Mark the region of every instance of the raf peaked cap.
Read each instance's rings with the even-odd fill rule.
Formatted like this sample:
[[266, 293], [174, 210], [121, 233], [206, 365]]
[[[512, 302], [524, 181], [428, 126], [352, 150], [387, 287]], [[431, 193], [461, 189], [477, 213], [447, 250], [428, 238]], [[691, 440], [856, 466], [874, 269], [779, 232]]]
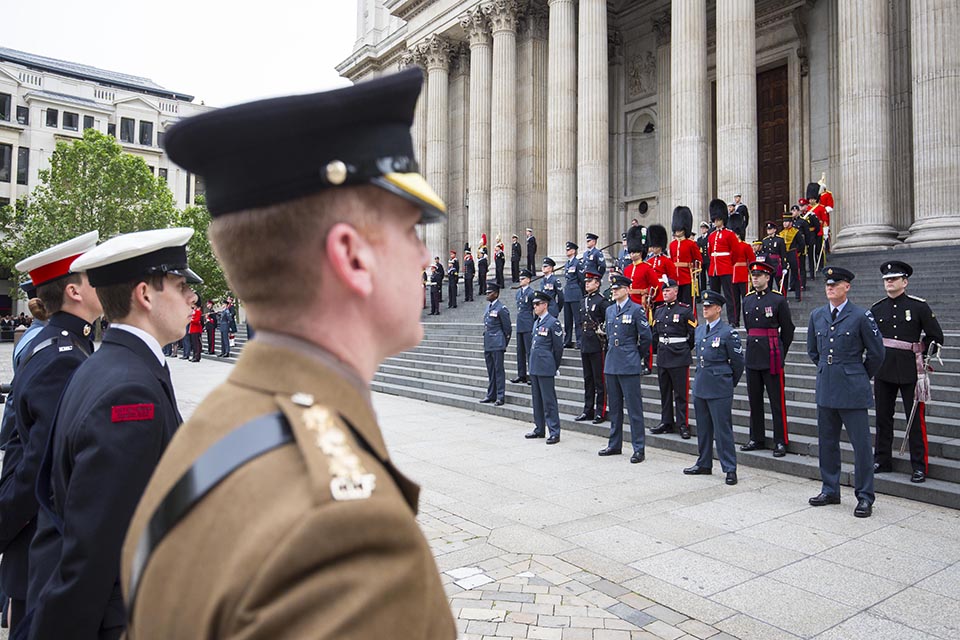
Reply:
[[588, 241], [590, 240], [594, 241], [598, 240], [598, 236], [596, 234], [592, 233], [587, 233], [585, 237]]
[[28, 273], [34, 287], [38, 287], [71, 274], [70, 267], [74, 260], [87, 251], [95, 247], [99, 238], [99, 231], [92, 231], [56, 245], [22, 260], [15, 265], [16, 271]]
[[568, 241], [567, 243], [566, 241], [566, 250], [578, 250], [579, 247], [576, 243], [572, 241]]
[[726, 304], [726, 298], [721, 293], [710, 290], [705, 290], [702, 295], [702, 303], [706, 306], [711, 306], [713, 305], [722, 306]]
[[912, 267], [907, 263], [900, 261], [890, 261], [881, 265], [880, 269], [883, 279], [901, 277], [908, 278], [912, 275], [913, 271]]
[[519, 272], [519, 277], [522, 278], [532, 278], [532, 274], [530, 270], [525, 269], [521, 269]]
[[616, 274], [611, 276], [610, 280], [611, 282], [611, 288], [631, 287], [631, 280], [630, 278], [620, 274]]
[[554, 267], [556, 266], [556, 262], [551, 258], [548, 256], [543, 259], [542, 264], [547, 266]]
[[178, 165], [205, 178], [207, 206], [213, 216], [290, 201], [330, 188], [374, 184], [422, 208], [422, 223], [444, 220], [447, 207], [418, 172], [410, 130], [423, 79], [419, 69], [412, 69], [341, 89], [313, 94], [289, 96], [253, 102], [202, 114], [179, 122], [166, 133], [164, 146], [171, 159]]
[[551, 297], [545, 293], [541, 291], [536, 291], [533, 295], [533, 301], [536, 302], [540, 301], [549, 303], [551, 301]]
[[499, 284], [496, 280], [486, 281], [486, 289], [488, 292], [492, 291], [499, 292], [501, 288]]
[[198, 284], [204, 281], [189, 268], [187, 263], [186, 244], [195, 232], [192, 228], [176, 228], [151, 230], [120, 235], [110, 239], [73, 261], [70, 269], [75, 272], [86, 272], [92, 287], [107, 286], [129, 282], [139, 277], [166, 274], [185, 277], [187, 283]]
[[825, 284], [835, 284], [842, 281], [851, 282], [855, 277], [854, 273], [846, 269], [839, 267], [828, 267], [822, 270], [822, 274], [826, 277]]

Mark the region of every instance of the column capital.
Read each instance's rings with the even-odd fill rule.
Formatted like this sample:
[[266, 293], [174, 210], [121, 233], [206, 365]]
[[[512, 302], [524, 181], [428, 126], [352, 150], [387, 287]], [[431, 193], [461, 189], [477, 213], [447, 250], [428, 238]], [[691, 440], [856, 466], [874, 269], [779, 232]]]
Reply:
[[546, 5], [535, 2], [531, 2], [519, 20], [521, 30], [525, 31], [531, 39], [544, 40], [548, 38], [549, 16], [549, 11]]
[[419, 51], [417, 46], [413, 46], [402, 52], [399, 59], [399, 67], [401, 70], [412, 67], [417, 67], [424, 68], [424, 62], [422, 54]]
[[623, 38], [621, 32], [616, 29], [608, 29], [608, 58], [610, 64], [623, 64]]
[[470, 54], [470, 47], [464, 42], [454, 42], [451, 54], [451, 71], [455, 73], [464, 74], [469, 74], [471, 61]]
[[654, 33], [656, 34], [657, 46], [664, 46], [670, 44], [671, 34], [671, 15], [669, 9], [654, 17], [651, 21]]
[[418, 49], [423, 57], [427, 70], [449, 70], [452, 55], [454, 51], [454, 46], [452, 42], [446, 38], [437, 34], [433, 34], [427, 38], [424, 42], [418, 45]]
[[467, 34], [469, 43], [471, 47], [477, 45], [489, 45], [491, 37], [489, 21], [481, 6], [478, 6], [464, 14], [460, 18], [460, 25]]
[[518, 20], [520, 15], [520, 6], [518, 0], [493, 0], [481, 6], [483, 11], [489, 20], [492, 34], [505, 31], [510, 32], [516, 32]]

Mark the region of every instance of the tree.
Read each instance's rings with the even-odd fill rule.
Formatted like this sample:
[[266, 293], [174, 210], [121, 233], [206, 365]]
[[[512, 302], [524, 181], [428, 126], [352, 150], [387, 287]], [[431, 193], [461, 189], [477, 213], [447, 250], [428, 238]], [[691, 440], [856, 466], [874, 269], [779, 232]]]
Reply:
[[207, 229], [211, 220], [210, 214], [203, 201], [202, 196], [196, 198], [197, 205], [188, 207], [180, 213], [178, 225], [193, 228], [195, 233], [187, 245], [190, 268], [204, 280], [203, 284], [195, 286], [201, 297], [201, 301], [208, 299], [219, 300], [223, 299], [229, 292], [229, 287], [222, 269], [215, 256], [207, 236]]
[[27, 201], [20, 200], [15, 207], [4, 207], [0, 214], [0, 234], [4, 235], [0, 257], [0, 269], [12, 270], [17, 261], [53, 245], [94, 229], [99, 230], [101, 241], [122, 233], [174, 226], [179, 222], [180, 213], [175, 207], [173, 197], [164, 180], [155, 177], [142, 158], [124, 152], [116, 140], [93, 129], [87, 129], [82, 139], [70, 143], [59, 141], [50, 161], [50, 167], [39, 172], [40, 182]]

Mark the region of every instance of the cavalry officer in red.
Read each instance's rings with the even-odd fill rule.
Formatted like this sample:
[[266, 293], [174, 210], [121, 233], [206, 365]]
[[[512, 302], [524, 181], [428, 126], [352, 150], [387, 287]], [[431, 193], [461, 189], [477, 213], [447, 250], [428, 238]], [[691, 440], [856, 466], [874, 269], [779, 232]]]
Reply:
[[669, 245], [669, 255], [678, 270], [678, 301], [688, 305], [692, 305], [692, 280], [694, 270], [698, 268], [702, 258], [700, 249], [696, 241], [691, 240], [693, 219], [691, 210], [685, 206], [677, 206], [673, 213], [672, 228], [674, 240]]
[[648, 242], [650, 255], [646, 262], [651, 266], [655, 273], [659, 284], [658, 290], [653, 300], [655, 308], [664, 302], [662, 284], [668, 280], [678, 280], [678, 270], [675, 264], [664, 252], [668, 246], [668, 236], [664, 226], [656, 224], [648, 227]]
[[[725, 301], [731, 302], [735, 299], [732, 279], [733, 271], [733, 260], [740, 238], [732, 231], [725, 228], [729, 217], [726, 203], [720, 199], [713, 199], [709, 205], [710, 217], [714, 227], [708, 238], [708, 246], [710, 263], [709, 270], [709, 289], [723, 294]], [[727, 318], [730, 325], [737, 324], [735, 304], [727, 304]]]
[[[916, 398], [918, 374], [924, 368], [923, 357], [934, 343], [943, 344], [944, 334], [935, 315], [924, 299], [905, 294], [909, 278], [913, 271], [911, 265], [898, 261], [890, 261], [880, 266], [887, 297], [875, 303], [871, 309], [883, 339], [885, 354], [880, 370], [875, 376], [874, 389], [876, 413], [876, 431], [874, 473], [892, 472], [893, 427], [896, 398], [900, 393], [906, 414], [909, 419]], [[909, 433], [910, 456], [912, 471], [911, 482], [920, 483], [925, 481], [928, 468], [928, 446], [924, 412], [925, 404], [921, 400], [918, 404]]]
[[771, 284], [775, 271], [774, 267], [764, 261], [754, 261], [749, 264], [753, 289], [744, 299], [744, 323], [747, 333], [745, 364], [747, 379], [747, 390], [750, 407], [750, 438], [748, 443], [741, 446], [741, 451], [751, 451], [765, 448], [764, 389], [769, 397], [773, 419], [774, 457], [783, 457], [786, 453], [786, 446], [789, 442], [784, 392], [784, 363], [787, 352], [794, 338], [795, 328], [786, 298], [772, 288]]

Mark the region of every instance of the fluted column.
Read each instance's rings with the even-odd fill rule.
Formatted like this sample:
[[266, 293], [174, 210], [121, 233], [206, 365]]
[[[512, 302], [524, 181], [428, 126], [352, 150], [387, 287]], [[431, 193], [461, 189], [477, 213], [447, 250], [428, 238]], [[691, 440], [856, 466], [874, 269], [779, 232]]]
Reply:
[[[413, 123], [411, 129], [411, 135], [415, 157], [418, 163], [421, 174], [427, 175], [427, 151], [426, 147], [427, 111], [426, 103], [429, 87], [425, 76], [423, 86], [415, 108]], [[417, 67], [424, 73], [422, 57], [416, 47], [412, 47], [401, 54], [399, 65], [400, 70], [412, 67]], [[426, 225], [418, 225], [418, 232], [420, 237], [426, 240]]]
[[957, 46], [956, 35], [960, 29], [960, 7], [955, 0], [911, 0], [912, 59], [913, 79], [914, 182], [915, 221], [910, 230], [909, 243], [956, 242], [960, 237], [960, 214], [957, 207], [960, 202], [960, 76], [960, 50]]
[[[430, 88], [427, 105], [427, 180], [444, 202], [448, 199], [448, 162], [447, 156], [449, 123], [448, 84], [450, 59], [452, 47], [449, 41], [442, 37], [433, 34], [420, 48], [425, 60]], [[442, 260], [449, 249], [448, 222], [428, 225], [426, 240], [428, 248], [434, 256], [441, 256]]]
[[468, 36], [470, 47], [470, 111], [469, 152], [469, 225], [468, 240], [476, 251], [482, 233], [491, 233], [491, 165], [490, 161], [491, 145], [492, 48], [488, 21], [479, 6], [461, 18], [461, 25]]
[[509, 243], [511, 230], [516, 227], [517, 180], [516, 141], [517, 137], [516, 82], [517, 52], [516, 35], [518, 4], [513, 0], [494, 0], [482, 7], [490, 22], [493, 44], [492, 56], [494, 73], [492, 85], [491, 126], [491, 234], [489, 238], [492, 260], [492, 248], [498, 234], [505, 244]]
[[566, 240], [577, 235], [577, 44], [576, 8], [573, 0], [549, 0], [547, 139], [547, 214], [549, 225], [546, 241], [548, 255], [563, 256]]
[[[716, 75], [717, 79], [717, 146], [723, 153], [723, 161], [718, 163], [718, 197], [731, 201], [734, 193], [742, 193], [744, 203], [758, 212], [757, 154], [756, 65], [755, 0], [724, 0], [717, 3], [716, 23], [717, 41]], [[753, 215], [746, 238], [756, 238], [758, 215]]]
[[517, 85], [518, 107], [518, 174], [517, 226], [514, 231], [524, 243], [524, 229], [530, 227], [541, 242], [545, 242], [547, 229], [546, 202], [547, 60], [547, 6], [531, 2], [518, 26], [518, 80]]
[[609, 205], [609, 136], [608, 37], [606, 0], [580, 0], [578, 27], [578, 112], [577, 143], [577, 185], [578, 203], [577, 238], [582, 238], [586, 232], [601, 233], [608, 227]]
[[672, 193], [673, 202], [691, 207], [695, 217], [705, 215], [707, 208], [707, 97], [706, 52], [707, 48], [706, 13], [702, 0], [671, 0], [671, 87]]
[[840, 150], [842, 181], [842, 217], [835, 245], [838, 249], [873, 248], [895, 244], [897, 232], [892, 223], [891, 207], [877, 204], [892, 202], [891, 179], [892, 175], [890, 93], [888, 45], [889, 20], [887, 0], [862, 0], [858, 2], [838, 2], [839, 50], [839, 68]]
[[[671, 213], [675, 205], [672, 198], [671, 133], [671, 75], [670, 16], [669, 12], [665, 12], [653, 20], [653, 26], [657, 42], [656, 65], [658, 105], [657, 104], [658, 115], [659, 180], [658, 211]], [[666, 217], [660, 215], [663, 221]]]

